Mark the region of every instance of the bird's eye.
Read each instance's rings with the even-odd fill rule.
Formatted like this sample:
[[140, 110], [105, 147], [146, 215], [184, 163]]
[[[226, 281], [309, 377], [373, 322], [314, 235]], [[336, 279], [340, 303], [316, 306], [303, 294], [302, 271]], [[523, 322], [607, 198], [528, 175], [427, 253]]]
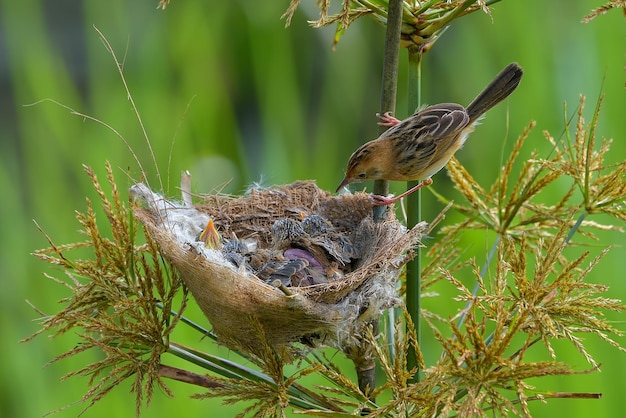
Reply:
[[362, 172], [358, 174], [357, 177], [361, 179], [366, 178], [366, 172]]

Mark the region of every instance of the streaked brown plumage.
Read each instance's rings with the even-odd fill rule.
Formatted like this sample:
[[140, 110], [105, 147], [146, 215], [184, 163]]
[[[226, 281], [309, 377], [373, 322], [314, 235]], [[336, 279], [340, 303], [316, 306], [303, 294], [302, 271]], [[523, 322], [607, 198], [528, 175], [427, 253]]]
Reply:
[[387, 113], [380, 117], [383, 121], [380, 125], [392, 127], [377, 138], [363, 145], [352, 154], [348, 163], [345, 177], [336, 191], [351, 183], [377, 179], [400, 181], [423, 180], [419, 185], [396, 197], [390, 198], [379, 196], [372, 196], [375, 205], [386, 205], [391, 204], [420, 188], [432, 183], [431, 177], [444, 167], [457, 150], [461, 148], [467, 137], [474, 129], [475, 123], [487, 111], [510, 95], [517, 87], [524, 71], [515, 62], [507, 66], [470, 104], [467, 108], [455, 103], [445, 103], [429, 106], [419, 110], [407, 119], [400, 121], [394, 118]]

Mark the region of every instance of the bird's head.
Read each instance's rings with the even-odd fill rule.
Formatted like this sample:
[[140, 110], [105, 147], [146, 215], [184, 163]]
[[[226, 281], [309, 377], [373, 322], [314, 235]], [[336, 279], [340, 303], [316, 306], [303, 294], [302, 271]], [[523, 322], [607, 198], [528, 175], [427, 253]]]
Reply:
[[354, 152], [350, 158], [347, 166], [346, 175], [336, 191], [338, 191], [349, 184], [356, 183], [368, 180], [372, 180], [383, 179], [385, 172], [384, 168], [385, 153], [381, 152], [381, 144], [377, 141], [370, 141], [359, 148]]

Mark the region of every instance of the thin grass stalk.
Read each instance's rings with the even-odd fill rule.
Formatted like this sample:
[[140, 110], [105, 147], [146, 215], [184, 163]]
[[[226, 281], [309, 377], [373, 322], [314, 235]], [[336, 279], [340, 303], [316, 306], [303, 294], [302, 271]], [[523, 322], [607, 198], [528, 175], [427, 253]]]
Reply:
[[[380, 113], [390, 112], [394, 113], [396, 106], [400, 42], [402, 22], [403, 0], [390, 0], [389, 5], [385, 41], [382, 84]], [[376, 377], [376, 369], [374, 360], [372, 357], [370, 366], [364, 370], [356, 364], [359, 388], [374, 402], [374, 398], [368, 396], [375, 387]], [[378, 180], [374, 182], [373, 191], [376, 194], [386, 196], [389, 191], [389, 182], [385, 180]], [[376, 221], [383, 220], [386, 208], [383, 206], [373, 208], [373, 216]], [[379, 329], [379, 320], [372, 321], [372, 330], [375, 336]], [[384, 132], [385, 128], [381, 126], [378, 133]], [[363, 344], [369, 344], [367, 341], [363, 340]]]
[[[386, 33], [384, 53], [380, 113], [390, 112], [395, 113], [396, 109], [397, 95], [397, 88], [399, 65], [399, 56], [403, 9], [399, 14], [396, 10], [397, 1], [393, 1], [389, 6], [389, 14], [386, 29]], [[386, 196], [389, 192], [389, 181], [385, 180], [375, 180], [373, 187], [373, 192], [379, 195]], [[387, 311], [388, 326], [386, 328], [387, 337], [389, 341], [394, 341], [393, 334], [394, 330], [393, 326], [395, 313], [394, 308]], [[383, 219], [387, 206], [378, 206], [373, 208], [373, 216], [376, 221]], [[379, 134], [381, 134], [388, 128], [381, 126], [379, 128]], [[400, 6], [404, 9], [404, 3]]]
[[[421, 323], [420, 318], [421, 278], [421, 251], [419, 247], [416, 250], [416, 256], [407, 264], [406, 271], [406, 300], [407, 310], [413, 322], [417, 339], [417, 345], [421, 348]], [[421, 104], [421, 65], [423, 54], [423, 49], [416, 46], [412, 46], [408, 48], [408, 99], [409, 113], [412, 114]], [[421, 218], [421, 189], [407, 196], [407, 227], [411, 228], [419, 222]], [[409, 349], [407, 355], [407, 369], [410, 370], [418, 365], [416, 353], [413, 349]], [[407, 188], [413, 187], [418, 183], [414, 182], [407, 182]], [[420, 373], [416, 373], [413, 378], [418, 382]]]
[[[481, 269], [480, 274], [480, 278], [483, 279], [486, 277], [487, 271], [496, 252], [500, 243], [501, 239], [501, 235], [498, 234], [495, 240]], [[474, 302], [468, 300], [463, 311], [457, 322], [457, 328], [461, 329], [463, 327], [466, 317], [467, 313], [471, 308]], [[480, 288], [480, 283], [477, 281], [472, 291], [472, 295], [475, 296], [477, 295]]]

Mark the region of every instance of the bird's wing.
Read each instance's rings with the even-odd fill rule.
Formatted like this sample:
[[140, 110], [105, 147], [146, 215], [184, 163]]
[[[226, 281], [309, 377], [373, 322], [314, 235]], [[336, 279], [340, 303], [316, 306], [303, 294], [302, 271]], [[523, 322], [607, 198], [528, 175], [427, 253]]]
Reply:
[[413, 115], [387, 131], [384, 135], [394, 142], [394, 150], [398, 153], [395, 157], [400, 175], [410, 177], [423, 172], [435, 162], [441, 159], [457, 140], [459, 135], [469, 122], [469, 117], [464, 107], [458, 104], [450, 103], [445, 103], [427, 107], [418, 111]]

